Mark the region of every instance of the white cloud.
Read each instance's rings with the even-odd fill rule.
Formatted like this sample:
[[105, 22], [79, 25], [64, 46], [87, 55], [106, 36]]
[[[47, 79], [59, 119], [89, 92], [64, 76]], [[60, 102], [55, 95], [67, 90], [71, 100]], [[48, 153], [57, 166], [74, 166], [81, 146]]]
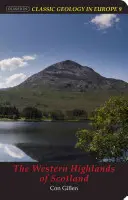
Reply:
[[36, 55], [32, 55], [34, 56], [24, 56], [20, 58], [21, 57], [15, 57], [6, 59], [0, 60], [0, 69], [3, 71], [8, 71], [6, 70], [10, 71], [14, 70], [18, 68], [23, 67], [29, 64], [28, 63], [27, 61], [34, 60], [36, 59]]
[[17, 74], [14, 74], [11, 76], [5, 79], [3, 79], [1, 78], [0, 84], [0, 88], [4, 88], [13, 87], [19, 84], [28, 78], [27, 77], [25, 74], [21, 73]]
[[99, 30], [102, 30], [110, 28], [120, 21], [120, 20], [119, 16], [118, 18], [116, 14], [99, 14], [101, 15], [96, 15], [91, 21], [91, 23], [95, 24]]
[[6, 79], [6, 84], [12, 86], [13, 86], [19, 83], [20, 82], [24, 81], [27, 77], [25, 74], [21, 73], [17, 74], [15, 74], [11, 76]]
[[31, 60], [35, 60], [36, 59], [36, 55], [32, 56], [23, 56], [23, 59], [27, 61]]

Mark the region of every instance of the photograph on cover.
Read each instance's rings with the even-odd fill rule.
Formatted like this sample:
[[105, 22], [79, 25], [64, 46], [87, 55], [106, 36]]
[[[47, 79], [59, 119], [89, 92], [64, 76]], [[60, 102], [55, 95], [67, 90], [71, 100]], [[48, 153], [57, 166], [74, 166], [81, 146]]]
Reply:
[[7, 14], [0, 16], [0, 22], [1, 26], [0, 31], [0, 162], [60, 162], [82, 163], [117, 162], [127, 162], [128, 156], [128, 71], [127, 65], [128, 61], [128, 39], [127, 41], [128, 29], [128, 15], [106, 14], [92, 14], [84, 15], [70, 14], [60, 15], [62, 14], [30, 15]]

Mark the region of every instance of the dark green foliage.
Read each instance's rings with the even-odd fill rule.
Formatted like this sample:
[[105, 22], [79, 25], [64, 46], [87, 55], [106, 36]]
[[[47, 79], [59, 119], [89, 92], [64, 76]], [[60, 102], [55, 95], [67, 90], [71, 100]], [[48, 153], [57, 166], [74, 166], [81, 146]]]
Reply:
[[108, 100], [105, 104], [94, 112], [92, 118], [92, 129], [90, 130], [82, 130], [77, 132], [77, 136], [78, 140], [76, 147], [78, 147], [82, 149], [87, 152], [95, 154], [96, 157], [100, 159], [107, 158], [115, 158], [115, 160], [118, 158], [123, 158], [123, 160], [126, 160], [125, 153], [128, 149], [128, 100], [125, 99], [120, 97], [113, 97]]
[[43, 111], [43, 117], [48, 118], [50, 117], [50, 113], [45, 111]]
[[51, 111], [51, 115], [50, 113], [52, 119], [55, 120], [64, 120], [64, 115], [61, 111], [57, 110], [52, 112]]
[[73, 110], [67, 111], [66, 114], [69, 119], [87, 119], [88, 117], [88, 115], [86, 111], [81, 109], [75, 109]]
[[82, 117], [83, 116], [87, 118], [87, 112], [83, 110], [78, 109], [74, 109], [73, 112], [73, 116], [78, 117]]
[[34, 107], [27, 107], [23, 109], [22, 116], [26, 119], [41, 119], [42, 117], [42, 112], [38, 109]]
[[14, 106], [15, 107], [9, 106], [0, 106], [0, 118], [7, 118], [14, 119], [18, 119], [20, 114], [19, 113], [18, 109]]

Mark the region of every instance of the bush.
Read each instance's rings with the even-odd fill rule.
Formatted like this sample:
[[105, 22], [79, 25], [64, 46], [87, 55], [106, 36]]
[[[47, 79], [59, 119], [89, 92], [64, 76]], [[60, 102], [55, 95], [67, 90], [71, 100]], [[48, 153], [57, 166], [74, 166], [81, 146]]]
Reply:
[[85, 110], [77, 109], [73, 109], [75, 110], [67, 111], [66, 114], [69, 119], [75, 119], [73, 118], [77, 119], [82, 118], [83, 119], [87, 119], [88, 117], [88, 115], [86, 111]]
[[116, 161], [118, 157], [119, 158], [123, 157], [123, 160], [127, 160], [125, 155], [128, 148], [128, 100], [125, 99], [120, 97], [113, 97], [108, 100], [103, 106], [99, 108], [93, 113], [92, 122], [92, 129], [90, 130], [81, 130], [77, 132], [77, 137], [78, 141], [77, 142], [76, 147], [80, 148], [83, 150], [92, 154], [96, 157], [100, 159], [109, 158], [107, 159], [115, 158]]
[[64, 114], [60, 111], [59, 110], [51, 112], [51, 118], [54, 120], [64, 120]]
[[43, 111], [43, 117], [48, 118], [50, 117], [50, 113], [45, 111]]
[[22, 116], [26, 119], [41, 119], [42, 117], [42, 112], [38, 109], [34, 107], [27, 107], [23, 109]]

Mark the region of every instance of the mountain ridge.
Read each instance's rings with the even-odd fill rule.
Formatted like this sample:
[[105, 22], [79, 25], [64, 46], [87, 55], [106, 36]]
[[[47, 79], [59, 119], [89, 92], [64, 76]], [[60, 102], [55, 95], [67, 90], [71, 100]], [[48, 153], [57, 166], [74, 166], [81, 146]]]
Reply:
[[72, 61], [66, 60], [68, 61], [63, 61], [50, 66], [28, 78], [28, 79], [19, 85], [12, 88], [9, 88], [5, 90], [0, 90], [0, 104], [4, 104], [8, 102], [12, 105], [16, 106], [20, 110], [26, 107], [30, 106], [35, 107], [43, 111], [47, 111], [60, 110], [64, 112], [70, 110], [77, 109], [81, 109], [86, 110], [89, 114], [96, 108], [103, 104], [108, 99], [113, 96], [123, 96], [128, 99], [128, 83], [124, 82], [125, 81], [110, 78], [106, 78], [102, 76], [96, 72], [91, 68], [84, 66]]
[[112, 78], [107, 78], [94, 71], [91, 67], [83, 66], [78, 63], [74, 61], [68, 60], [67, 60], [53, 64], [28, 78], [28, 79], [19, 85], [18, 87], [34, 87], [34, 88], [42, 85], [47, 87], [59, 90], [78, 91], [86, 91], [99, 89], [104, 90], [110, 89], [117, 90], [123, 90], [128, 89], [128, 83], [122, 80], [120, 80]]

